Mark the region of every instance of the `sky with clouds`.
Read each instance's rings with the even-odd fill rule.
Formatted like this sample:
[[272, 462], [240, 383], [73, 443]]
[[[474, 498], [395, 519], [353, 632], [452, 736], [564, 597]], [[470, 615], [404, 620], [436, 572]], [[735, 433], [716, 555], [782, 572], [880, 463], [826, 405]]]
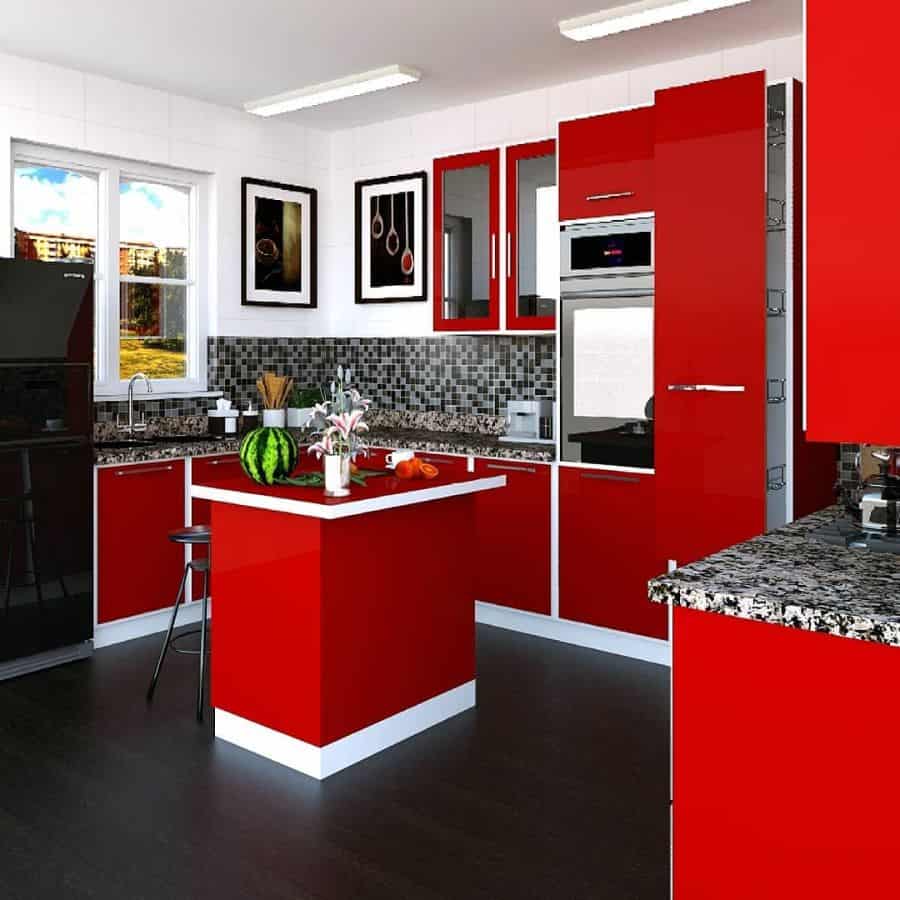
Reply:
[[[15, 174], [14, 215], [15, 227], [21, 230], [64, 234], [68, 236], [96, 238], [98, 211], [98, 181], [88, 175], [49, 167], [17, 166]], [[189, 232], [189, 194], [171, 186], [135, 181], [123, 181], [120, 185], [120, 233], [122, 242], [145, 242], [164, 247], [187, 247]]]

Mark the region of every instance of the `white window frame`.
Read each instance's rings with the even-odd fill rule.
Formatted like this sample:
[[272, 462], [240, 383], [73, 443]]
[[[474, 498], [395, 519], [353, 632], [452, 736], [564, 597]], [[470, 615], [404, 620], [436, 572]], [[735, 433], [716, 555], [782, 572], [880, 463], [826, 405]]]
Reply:
[[[13, 181], [15, 166], [23, 163], [69, 169], [96, 177], [98, 181], [98, 207], [97, 252], [95, 262], [95, 337], [96, 365], [94, 391], [97, 400], [115, 400], [127, 397], [127, 381], [119, 378], [119, 318], [121, 285], [129, 283], [186, 285], [185, 337], [186, 377], [177, 379], [154, 379], [154, 396], [161, 397], [176, 395], [196, 396], [207, 392], [207, 355], [208, 313], [206, 282], [208, 270], [208, 247], [207, 242], [209, 189], [208, 176], [199, 173], [67, 150], [17, 143], [13, 144]], [[189, 190], [190, 224], [187, 279], [176, 279], [119, 275], [119, 185], [122, 180], [140, 180]]]

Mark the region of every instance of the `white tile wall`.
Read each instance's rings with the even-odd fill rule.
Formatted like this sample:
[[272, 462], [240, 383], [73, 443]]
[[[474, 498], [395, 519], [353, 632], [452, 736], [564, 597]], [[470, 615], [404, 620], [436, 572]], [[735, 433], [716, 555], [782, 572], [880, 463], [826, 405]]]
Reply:
[[[0, 53], [0, 168], [8, 171], [10, 139], [19, 139], [161, 163], [211, 173], [210, 301], [212, 329], [219, 334], [256, 336], [277, 335], [419, 335], [431, 332], [431, 303], [361, 306], [353, 302], [355, 180], [431, 168], [433, 157], [552, 136], [558, 120], [651, 102], [657, 89], [765, 67], [771, 80], [803, 76], [803, 41], [800, 35], [532, 91], [328, 134], [280, 120], [263, 120], [232, 109]], [[319, 310], [257, 310], [240, 305], [240, 178], [244, 175], [319, 188]], [[0, 178], [0, 209], [10, 210], [8, 179]], [[10, 227], [0, 229], [0, 252], [8, 250]]]

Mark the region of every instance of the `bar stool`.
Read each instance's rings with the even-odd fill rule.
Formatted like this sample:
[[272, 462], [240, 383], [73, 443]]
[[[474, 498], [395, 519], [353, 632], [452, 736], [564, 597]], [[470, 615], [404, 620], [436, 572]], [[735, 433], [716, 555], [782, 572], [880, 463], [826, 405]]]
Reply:
[[[147, 702], [152, 700], [167, 651], [171, 647], [173, 652], [191, 655], [199, 655], [199, 678], [197, 708], [197, 721], [203, 721], [204, 688], [207, 648], [207, 620], [210, 564], [209, 553], [205, 559], [193, 559], [187, 562], [172, 612], [170, 622], [157, 664], [147, 692]], [[194, 572], [203, 574], [203, 587], [201, 619], [200, 627], [173, 637], [178, 611], [184, 599], [188, 579]], [[168, 539], [172, 542], [183, 545], [205, 545], [211, 549], [211, 532], [208, 525], [197, 525], [169, 532]], [[176, 644], [181, 639], [200, 633], [200, 650], [179, 648]]]

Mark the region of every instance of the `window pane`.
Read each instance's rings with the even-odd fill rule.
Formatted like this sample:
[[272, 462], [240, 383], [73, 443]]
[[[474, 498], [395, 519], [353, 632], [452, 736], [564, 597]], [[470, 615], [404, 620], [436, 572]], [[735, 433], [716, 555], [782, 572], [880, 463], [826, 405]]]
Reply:
[[90, 175], [62, 168], [16, 163], [14, 174], [14, 208], [15, 254], [17, 258], [93, 262], [95, 258], [98, 224], [98, 181]]
[[121, 274], [169, 278], [187, 278], [190, 225], [190, 197], [188, 189], [134, 180], [121, 180], [120, 185], [120, 237], [119, 254]]
[[185, 326], [187, 302], [187, 287], [178, 285], [140, 284], [129, 283], [120, 285], [120, 379], [127, 380], [140, 371], [154, 379], [185, 378], [187, 373], [185, 346]]

